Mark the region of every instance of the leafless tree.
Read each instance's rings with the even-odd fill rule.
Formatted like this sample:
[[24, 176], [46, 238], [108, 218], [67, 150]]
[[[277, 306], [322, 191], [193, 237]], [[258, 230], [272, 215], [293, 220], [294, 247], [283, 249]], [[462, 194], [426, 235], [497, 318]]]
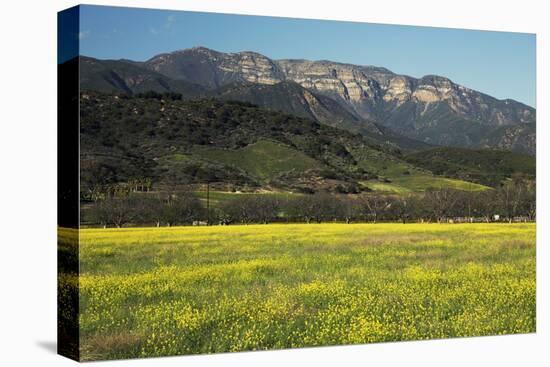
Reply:
[[169, 194], [165, 200], [161, 210], [161, 220], [169, 226], [172, 226], [178, 224], [188, 224], [193, 222], [193, 220], [200, 220], [204, 215], [204, 208], [198, 198], [193, 193], [187, 192], [181, 192]]
[[281, 207], [281, 201], [276, 196], [272, 195], [264, 194], [266, 195], [255, 195], [253, 208], [254, 208], [253, 216], [257, 222], [266, 224], [270, 222], [276, 218]]
[[427, 191], [424, 196], [424, 198], [432, 214], [439, 224], [446, 219], [449, 215], [453, 209], [459, 198], [459, 192], [456, 190], [445, 188], [444, 189]]
[[305, 221], [307, 223], [316, 222], [320, 223], [324, 221], [332, 221], [343, 217], [343, 212], [344, 208], [341, 201], [334, 195], [323, 192], [317, 192], [319, 193], [304, 195], [290, 200], [287, 204], [285, 210], [291, 217]]
[[411, 213], [414, 208], [411, 204], [412, 199], [412, 195], [407, 195], [403, 196], [395, 196], [391, 197], [389, 204], [386, 208], [390, 215], [401, 221], [404, 225], [410, 219]]
[[359, 201], [361, 205], [363, 211], [366, 215], [367, 219], [369, 216], [375, 224], [376, 223], [380, 215], [383, 211], [389, 204], [387, 197], [380, 195], [367, 194], [359, 195]]
[[243, 194], [243, 196], [223, 203], [220, 208], [224, 215], [224, 219], [226, 223], [237, 222], [243, 224], [248, 224], [253, 223], [254, 219], [254, 213], [256, 209], [256, 204], [253, 198], [249, 195]]
[[164, 207], [166, 205], [168, 198], [164, 196], [158, 195], [159, 196], [147, 197], [141, 198], [139, 206], [140, 207], [139, 216], [140, 220], [145, 223], [154, 223], [159, 228], [163, 219]]
[[533, 181], [533, 183], [527, 187], [526, 196], [525, 194], [526, 207], [526, 211], [527, 215], [530, 220], [535, 220], [536, 218], [536, 185]]
[[489, 223], [494, 214], [498, 214], [496, 212], [498, 205], [496, 191], [491, 189], [471, 194], [472, 200], [472, 206], [474, 214], [483, 218], [485, 222]]
[[514, 175], [511, 179], [504, 183], [497, 191], [497, 199], [500, 210], [502, 210], [509, 223], [513, 221], [516, 216], [522, 215], [535, 218], [536, 210], [536, 192], [535, 183], [527, 179], [521, 175]]
[[363, 211], [363, 207], [361, 203], [357, 197], [347, 195], [343, 195], [338, 198], [338, 204], [339, 208], [336, 210], [336, 214], [337, 218], [343, 219], [348, 224], [362, 217]]
[[122, 197], [110, 197], [103, 200], [100, 200], [95, 203], [92, 209], [92, 217], [99, 223], [105, 227], [109, 225], [113, 225], [119, 228], [135, 219], [137, 216], [137, 205], [138, 201], [134, 198], [124, 196]]

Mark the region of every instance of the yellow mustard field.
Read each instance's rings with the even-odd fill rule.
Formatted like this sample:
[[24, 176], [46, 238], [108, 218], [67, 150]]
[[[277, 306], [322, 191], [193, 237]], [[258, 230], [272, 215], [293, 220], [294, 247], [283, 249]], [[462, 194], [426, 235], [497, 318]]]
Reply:
[[[80, 337], [81, 359], [88, 360], [142, 357], [377, 342], [534, 332], [536, 323], [535, 224], [273, 224], [267, 225], [157, 228], [87, 229], [80, 231]], [[59, 281], [68, 287], [77, 280], [61, 276]], [[71, 233], [60, 230], [61, 241]]]

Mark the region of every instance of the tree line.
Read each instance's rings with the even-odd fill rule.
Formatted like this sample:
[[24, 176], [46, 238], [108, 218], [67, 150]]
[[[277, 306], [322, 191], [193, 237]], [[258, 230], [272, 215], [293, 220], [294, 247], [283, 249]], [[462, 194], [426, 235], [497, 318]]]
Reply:
[[199, 224], [221, 225], [284, 222], [320, 223], [325, 222], [363, 222], [398, 221], [403, 223], [414, 222], [468, 222], [479, 221], [490, 222], [495, 220], [511, 222], [518, 219], [533, 221], [536, 215], [536, 199], [534, 183], [520, 180], [513, 180], [498, 188], [477, 192], [469, 192], [447, 188], [406, 195], [384, 195], [369, 193], [354, 195], [337, 195], [321, 192], [310, 194], [284, 196], [265, 194], [236, 194], [233, 198], [207, 210], [205, 203], [192, 192], [182, 192], [162, 194], [110, 196], [95, 202], [91, 209], [91, 221], [97, 225], [120, 227], [128, 224], [165, 226]]

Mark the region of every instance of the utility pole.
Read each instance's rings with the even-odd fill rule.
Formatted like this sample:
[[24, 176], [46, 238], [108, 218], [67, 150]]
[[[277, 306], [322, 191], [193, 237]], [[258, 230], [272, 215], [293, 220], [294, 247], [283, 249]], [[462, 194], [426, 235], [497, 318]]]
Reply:
[[468, 190], [467, 195], [468, 213], [468, 221], [471, 223], [473, 223], [473, 219], [471, 215], [471, 196], [473, 192], [473, 186], [471, 180], [472, 179], [468, 176], [467, 175], [468, 181]]
[[210, 224], [210, 213], [209, 196], [209, 181], [207, 181], [207, 214], [207, 226], [211, 225]]

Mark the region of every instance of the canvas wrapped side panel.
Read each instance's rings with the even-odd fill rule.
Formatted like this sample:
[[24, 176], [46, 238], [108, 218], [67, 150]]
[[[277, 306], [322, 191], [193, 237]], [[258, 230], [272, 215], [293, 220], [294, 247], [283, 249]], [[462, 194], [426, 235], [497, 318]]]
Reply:
[[58, 353], [72, 359], [79, 360], [79, 283], [78, 279], [79, 267], [79, 112], [79, 7], [74, 7], [58, 13], [58, 193]]

